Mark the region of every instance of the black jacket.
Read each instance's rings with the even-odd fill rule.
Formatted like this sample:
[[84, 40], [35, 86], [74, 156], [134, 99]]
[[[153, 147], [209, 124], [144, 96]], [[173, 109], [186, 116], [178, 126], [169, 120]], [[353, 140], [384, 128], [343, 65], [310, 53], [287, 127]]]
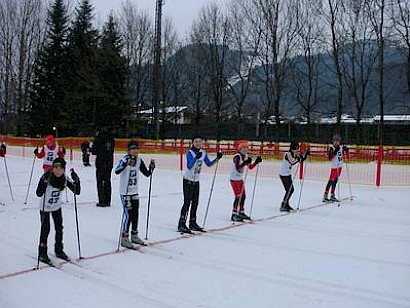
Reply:
[[112, 169], [113, 167], [115, 141], [111, 133], [107, 132], [100, 132], [95, 139], [93, 143], [92, 152], [93, 155], [96, 155], [96, 159], [95, 163], [97, 168], [108, 168]]

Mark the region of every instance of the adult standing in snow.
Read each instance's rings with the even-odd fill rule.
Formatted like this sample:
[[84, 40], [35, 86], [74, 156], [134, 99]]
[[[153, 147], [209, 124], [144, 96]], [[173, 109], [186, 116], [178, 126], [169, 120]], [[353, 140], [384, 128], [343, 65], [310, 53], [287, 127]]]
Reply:
[[[191, 230], [205, 232], [205, 230], [197, 224], [197, 211], [199, 199], [200, 179], [200, 174], [203, 163], [204, 163], [209, 167], [215, 164], [218, 160], [222, 158], [222, 152], [218, 152], [216, 157], [212, 162], [210, 159], [206, 151], [202, 148], [203, 138], [198, 135], [192, 138], [192, 145], [186, 154], [186, 160], [185, 171], [183, 179], [183, 191], [184, 201], [180, 212], [180, 216], [178, 224], [178, 231], [185, 233], [192, 233]], [[188, 211], [190, 216], [189, 221], [189, 230], [186, 224], [188, 215]]]
[[262, 158], [258, 155], [253, 164], [252, 159], [248, 153], [248, 147], [249, 143], [245, 140], [241, 140], [237, 141], [235, 146], [237, 151], [233, 156], [231, 164], [230, 179], [231, 186], [233, 190], [234, 194], [233, 211], [232, 209], [231, 221], [240, 222], [244, 220], [250, 220], [249, 216], [245, 214], [244, 208], [246, 196], [245, 185], [243, 174], [245, 167], [247, 167], [252, 170], [258, 164], [262, 162]]
[[285, 189], [285, 194], [279, 211], [284, 211], [289, 212], [294, 209], [289, 205], [289, 201], [294, 191], [293, 180], [291, 174], [292, 165], [293, 166], [297, 164], [304, 161], [311, 152], [307, 151], [303, 154], [300, 153], [300, 148], [298, 142], [292, 141], [290, 145], [289, 150], [285, 153], [283, 157], [283, 162], [279, 174], [280, 178]]
[[70, 259], [63, 250], [63, 234], [62, 203], [61, 196], [63, 190], [67, 187], [77, 195], [79, 195], [81, 190], [79, 177], [72, 169], [71, 174], [71, 179], [65, 175], [66, 161], [62, 158], [58, 157], [53, 161], [51, 169], [41, 177], [37, 187], [36, 193], [38, 197], [42, 197], [40, 203], [40, 209], [41, 229], [40, 240], [38, 249], [39, 257], [39, 261], [50, 264], [50, 260], [47, 253], [47, 241], [50, 230], [50, 212], [54, 222], [55, 232], [55, 254], [57, 258], [68, 260]]
[[34, 155], [39, 159], [43, 158], [43, 167], [44, 173], [48, 172], [52, 167], [53, 162], [57, 157], [64, 158], [66, 153], [66, 151], [64, 147], [59, 147], [58, 143], [56, 141], [54, 136], [52, 135], [47, 135], [45, 138], [45, 144], [39, 153], [38, 149], [37, 147], [34, 151]]
[[96, 205], [100, 207], [107, 207], [111, 205], [111, 195], [112, 191], [111, 182], [111, 173], [113, 168], [114, 152], [115, 146], [115, 142], [114, 138], [109, 130], [105, 127], [103, 127], [94, 140], [92, 150], [92, 154], [96, 156], [95, 164], [96, 168], [96, 179], [97, 183], [98, 197], [99, 201]]
[[[127, 154], [118, 162], [115, 171], [116, 174], [120, 174], [120, 197], [123, 208], [123, 220], [121, 224], [121, 246], [128, 248], [134, 248], [133, 244], [146, 245], [138, 236], [139, 204], [139, 171], [147, 177], [151, 176], [153, 171], [155, 168], [155, 163], [153, 159], [150, 162], [148, 169], [147, 169], [145, 164], [139, 155], [139, 144], [135, 141], [130, 141], [127, 146], [128, 150]], [[129, 238], [129, 231], [131, 225], [131, 242]]]
[[[328, 151], [328, 157], [330, 161], [331, 167], [330, 177], [325, 189], [323, 200], [323, 202], [339, 202], [335, 195], [335, 191], [337, 183], [342, 171], [343, 157], [344, 153], [347, 153], [349, 149], [346, 145], [341, 146], [342, 138], [338, 135], [334, 135], [332, 139], [333, 142]], [[330, 199], [327, 197], [330, 189]]]

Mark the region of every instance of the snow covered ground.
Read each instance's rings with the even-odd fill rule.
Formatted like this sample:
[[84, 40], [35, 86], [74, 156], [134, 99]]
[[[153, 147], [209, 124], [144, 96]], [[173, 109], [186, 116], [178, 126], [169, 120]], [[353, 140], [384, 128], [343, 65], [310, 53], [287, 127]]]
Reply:
[[[40, 227], [38, 209], [39, 200], [35, 195], [35, 188], [42, 171], [40, 161], [36, 162], [28, 204], [24, 202], [33, 159], [6, 156], [15, 200], [11, 201], [2, 158], [0, 161], [0, 201], [7, 203], [0, 208], [0, 307], [10, 308], [21, 307], [252, 307], [410, 307], [410, 218], [409, 187], [381, 187], [352, 185], [354, 200], [343, 201], [339, 207], [335, 204], [321, 204], [324, 182], [304, 181], [300, 205], [303, 211], [288, 215], [280, 214], [279, 209], [283, 188], [276, 174], [258, 179], [252, 215], [256, 223], [232, 225], [229, 220], [233, 198], [227, 174], [219, 173], [216, 179], [206, 227], [210, 232], [192, 237], [182, 236], [175, 231], [182, 201], [182, 180], [180, 172], [161, 167], [161, 157], [157, 158], [157, 168], [154, 175], [149, 230], [149, 246], [136, 251], [123, 251], [116, 253], [121, 215], [118, 196], [118, 177], [113, 174], [113, 206], [109, 208], [96, 208], [95, 168], [83, 167], [78, 160], [73, 163], [82, 181], [82, 194], [77, 198], [83, 260], [78, 265], [64, 264], [62, 270], [44, 267], [36, 272], [31, 270], [36, 264], [37, 249]], [[74, 259], [78, 257], [73, 196], [69, 192], [68, 201], [63, 207], [65, 251]], [[202, 224], [213, 176], [212, 169], [202, 175], [198, 224]], [[140, 188], [141, 202], [140, 232], [145, 237], [148, 178], [143, 178]], [[255, 173], [254, 169], [247, 177], [247, 211], [249, 214]], [[290, 205], [297, 206], [301, 184], [295, 180], [296, 190]], [[349, 186], [340, 184], [340, 198], [350, 197]], [[53, 229], [49, 238], [49, 255], [53, 255]], [[142, 155], [147, 163], [150, 156]]]

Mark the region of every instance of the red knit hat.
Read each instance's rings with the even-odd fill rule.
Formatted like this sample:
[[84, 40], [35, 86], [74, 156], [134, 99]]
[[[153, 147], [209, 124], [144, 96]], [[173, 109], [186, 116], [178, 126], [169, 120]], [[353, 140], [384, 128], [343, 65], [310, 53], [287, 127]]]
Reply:
[[236, 151], [240, 151], [242, 148], [247, 147], [248, 147], [249, 143], [247, 140], [237, 140], [236, 142], [235, 140], [234, 146]]
[[45, 138], [45, 140], [48, 144], [48, 142], [54, 144], [55, 144], [55, 137], [52, 135], [47, 135]]

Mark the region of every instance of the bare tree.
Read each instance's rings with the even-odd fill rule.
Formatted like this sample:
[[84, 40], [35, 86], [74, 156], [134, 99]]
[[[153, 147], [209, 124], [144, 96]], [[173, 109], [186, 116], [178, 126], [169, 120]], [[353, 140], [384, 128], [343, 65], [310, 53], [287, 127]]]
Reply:
[[151, 73], [149, 68], [152, 63], [153, 26], [149, 16], [146, 12], [138, 10], [136, 6], [129, 0], [122, 4], [120, 15], [120, 23], [121, 31], [124, 36], [124, 48], [125, 56], [128, 62], [129, 70], [129, 76], [127, 82], [127, 87], [130, 94], [131, 92], [131, 101], [132, 107], [136, 115], [141, 111], [141, 108], [149, 106], [150, 104]]
[[336, 0], [326, 0], [321, 7], [321, 14], [324, 20], [325, 24], [328, 28], [330, 35], [330, 39], [326, 40], [330, 46], [330, 51], [333, 63], [333, 67], [332, 70], [336, 78], [337, 82], [337, 91], [336, 108], [337, 126], [340, 128], [341, 117], [343, 112], [343, 76], [341, 60], [343, 51], [342, 49], [343, 47], [343, 5], [342, 1]]
[[211, 93], [212, 104], [213, 106], [212, 111], [215, 117], [217, 128], [217, 140], [219, 140], [221, 135], [221, 126], [223, 118], [224, 96], [225, 96], [226, 82], [225, 70], [227, 66], [228, 37], [229, 25], [227, 17], [215, 3], [211, 3], [201, 9], [200, 13], [192, 28], [191, 39], [195, 46], [200, 46], [197, 51], [201, 53], [202, 62], [204, 69], [205, 77], [209, 82]]
[[233, 71], [233, 75], [226, 82], [230, 94], [233, 99], [233, 103], [237, 119], [237, 137], [240, 138], [243, 134], [243, 115], [246, 99], [247, 99], [252, 78], [253, 69], [257, 63], [257, 57], [262, 35], [262, 31], [261, 27], [252, 27], [251, 19], [257, 19], [256, 15], [249, 18], [249, 15], [256, 14], [248, 8], [248, 1], [244, 0], [232, 0], [229, 6], [229, 20], [231, 27], [229, 42], [230, 47], [234, 50], [235, 55], [233, 60], [230, 65]]
[[[319, 20], [317, 3], [308, 0], [304, 0], [298, 2], [297, 21], [297, 36], [298, 46], [297, 50], [300, 55], [294, 62], [291, 67], [293, 78], [294, 91], [295, 99], [304, 112], [308, 124], [310, 124], [313, 111], [318, 103], [318, 93], [320, 78], [319, 66], [321, 58], [319, 54], [321, 50], [323, 38], [321, 32]], [[298, 61], [300, 59], [303, 61]]]
[[285, 85], [284, 83], [293, 48], [296, 42], [296, 35], [297, 25], [295, 16], [297, 5], [297, 1], [266, 0], [252, 0], [249, 9], [255, 11], [256, 18], [251, 18], [252, 26], [260, 29], [262, 34], [261, 41], [261, 46], [258, 51], [258, 56], [263, 72], [255, 77], [258, 84], [256, 88], [260, 87], [263, 92], [261, 98], [263, 109], [263, 118], [265, 125], [264, 138], [267, 138], [267, 124], [273, 114], [275, 118], [276, 125], [280, 126], [281, 104], [282, 93]]
[[372, 73], [375, 67], [377, 56], [377, 52], [372, 41], [368, 39], [372, 34], [373, 30], [368, 13], [364, 8], [367, 0], [360, 2], [354, 2], [345, 6], [345, 18], [347, 19], [344, 39], [346, 47], [345, 51], [343, 75], [346, 86], [346, 95], [352, 106], [353, 115], [356, 120], [356, 138], [357, 142], [361, 142], [362, 138], [361, 122], [364, 110], [369, 100], [372, 85]]
[[163, 25], [162, 35], [161, 70], [161, 87], [163, 101], [159, 107], [161, 124], [160, 127], [160, 134], [161, 138], [164, 138], [165, 132], [165, 125], [168, 120], [168, 117], [166, 113], [166, 107], [173, 107], [174, 115], [174, 125], [177, 118], [178, 109], [177, 109], [181, 93], [180, 94], [181, 89], [180, 86], [182, 82], [182, 69], [180, 59], [177, 53], [181, 48], [181, 43], [180, 43], [174, 26], [171, 19], [166, 18]]
[[386, 0], [368, 0], [366, 4], [365, 8], [368, 12], [373, 29], [373, 32], [376, 38], [378, 51], [378, 97], [379, 105], [380, 121], [378, 127], [378, 138], [379, 144], [383, 144], [384, 128], [384, 73], [385, 75], [384, 65], [385, 34], [386, 27], [385, 23], [386, 5]]
[[[398, 49], [403, 55], [407, 62], [406, 68], [407, 84], [407, 94], [410, 95], [410, 2], [402, 0], [396, 0], [391, 2], [390, 17], [394, 27], [396, 38], [395, 42]], [[410, 108], [410, 106], [406, 107]]]
[[32, 75], [35, 56], [38, 51], [43, 40], [45, 24], [44, 13], [44, 8], [42, 0], [11, 0], [0, 2], [0, 108], [1, 120], [4, 120], [5, 115], [16, 117], [14, 132], [18, 134], [22, 134], [23, 115], [28, 106], [27, 100], [28, 88]]

